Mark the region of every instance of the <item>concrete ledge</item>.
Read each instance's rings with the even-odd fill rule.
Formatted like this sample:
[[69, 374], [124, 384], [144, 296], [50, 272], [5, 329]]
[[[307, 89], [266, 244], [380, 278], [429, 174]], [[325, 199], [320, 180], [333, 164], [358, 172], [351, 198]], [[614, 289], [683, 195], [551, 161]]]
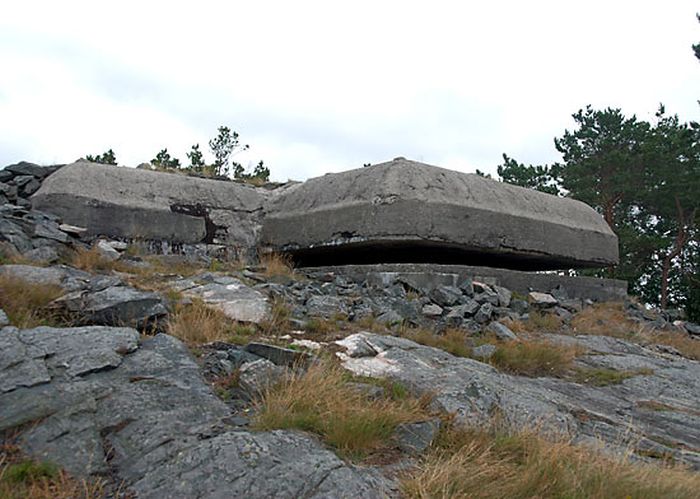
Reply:
[[428, 289], [440, 285], [458, 285], [467, 277], [491, 284], [497, 284], [524, 295], [530, 291], [549, 292], [558, 287], [564, 289], [570, 298], [590, 299], [596, 301], [612, 301], [624, 299], [627, 295], [627, 282], [621, 280], [584, 277], [574, 277], [559, 275], [555, 273], [527, 272], [496, 268], [455, 265], [415, 264], [383, 264], [379, 265], [351, 265], [305, 268], [299, 270], [305, 274], [318, 276], [329, 273], [343, 275], [356, 282], [367, 281], [372, 284], [388, 286], [400, 277], [415, 282]]

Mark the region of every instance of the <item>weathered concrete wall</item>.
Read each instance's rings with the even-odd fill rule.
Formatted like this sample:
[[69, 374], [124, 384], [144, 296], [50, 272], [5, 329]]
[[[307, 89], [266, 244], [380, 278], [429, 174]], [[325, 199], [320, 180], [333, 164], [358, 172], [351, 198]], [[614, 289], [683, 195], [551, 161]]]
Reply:
[[625, 298], [627, 291], [627, 283], [621, 280], [584, 277], [574, 277], [558, 275], [554, 273], [537, 273], [495, 268], [454, 265], [420, 264], [383, 264], [381, 265], [351, 265], [307, 268], [301, 270], [306, 273], [317, 276], [328, 273], [343, 275], [356, 282], [367, 281], [374, 284], [390, 285], [398, 279], [411, 282], [415, 281], [417, 286], [428, 289], [442, 285], [458, 286], [467, 277], [490, 284], [499, 285], [524, 295], [530, 291], [549, 292], [558, 287], [564, 290], [570, 298], [590, 299], [598, 301], [615, 300]]
[[59, 215], [67, 223], [86, 227], [91, 233], [116, 237], [164, 240], [185, 243], [209, 242], [254, 248], [257, 244], [261, 218], [267, 194], [251, 186], [234, 183], [145, 170], [118, 167], [79, 161], [61, 169], [46, 179], [37, 193], [31, 198], [34, 208]]
[[617, 238], [598, 213], [585, 204], [571, 199], [565, 199], [471, 175], [397, 158], [391, 162], [311, 179], [272, 200], [262, 231], [262, 243], [294, 254], [304, 263], [331, 254], [340, 258], [333, 263], [363, 262], [400, 261], [466, 262], [470, 261], [503, 267], [537, 270], [578, 267], [601, 267], [618, 263]]

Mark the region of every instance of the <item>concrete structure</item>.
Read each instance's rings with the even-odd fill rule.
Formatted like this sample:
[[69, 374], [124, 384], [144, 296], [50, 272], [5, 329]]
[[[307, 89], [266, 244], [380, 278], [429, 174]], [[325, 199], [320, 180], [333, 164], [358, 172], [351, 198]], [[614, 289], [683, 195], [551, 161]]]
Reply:
[[529, 270], [563, 269], [581, 267], [604, 267], [618, 262], [617, 238], [599, 214], [582, 202], [558, 197], [484, 178], [398, 158], [386, 163], [311, 179], [272, 199], [265, 218], [261, 238], [262, 244], [290, 253], [303, 265], [326, 265], [356, 263], [423, 262], [460, 264]]
[[238, 183], [199, 178], [181, 175], [78, 161], [61, 169], [46, 179], [39, 190], [32, 198], [34, 208], [58, 215], [69, 224], [86, 227], [91, 234], [125, 238], [164, 240], [179, 243], [213, 243], [247, 247], [256, 247], [266, 195], [264, 191]]
[[410, 284], [413, 288], [429, 290], [439, 286], [459, 286], [467, 278], [493, 285], [503, 286], [514, 292], [524, 295], [531, 291], [548, 293], [557, 288], [570, 298], [589, 299], [597, 301], [620, 300], [627, 296], [627, 282], [622, 280], [587, 277], [573, 277], [550, 272], [527, 272], [495, 268], [458, 265], [421, 264], [383, 264], [379, 265], [349, 265], [306, 268], [300, 271], [319, 279], [325, 274], [342, 275], [355, 282], [361, 283], [367, 280], [368, 284], [387, 287], [398, 281]]
[[88, 228], [90, 234], [121, 238], [163, 241], [188, 244], [216, 243], [254, 252], [260, 246], [290, 253], [301, 266], [383, 263], [418, 263], [451, 264], [522, 270], [542, 270], [608, 266], [618, 262], [617, 239], [599, 214], [584, 203], [399, 158], [387, 163], [311, 179], [306, 182], [269, 191], [242, 184], [139, 169], [123, 168], [80, 161], [66, 166], [47, 178], [31, 200], [35, 208], [58, 215], [67, 223]]

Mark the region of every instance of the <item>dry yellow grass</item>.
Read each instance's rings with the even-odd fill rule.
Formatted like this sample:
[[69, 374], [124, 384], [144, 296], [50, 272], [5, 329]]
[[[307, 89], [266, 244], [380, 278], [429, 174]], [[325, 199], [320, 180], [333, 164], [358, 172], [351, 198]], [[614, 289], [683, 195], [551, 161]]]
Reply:
[[99, 480], [80, 480], [73, 478], [65, 472], [48, 463], [41, 463], [24, 458], [17, 447], [7, 444], [0, 447], [0, 496], [4, 499], [96, 499], [106, 497], [104, 483]]
[[624, 305], [619, 302], [607, 302], [593, 305], [585, 308], [574, 316], [571, 321], [571, 327], [573, 332], [577, 334], [603, 335], [621, 338], [631, 338], [639, 328], [639, 324], [631, 320], [627, 315], [624, 309]]
[[430, 330], [423, 328], [399, 328], [399, 334], [404, 337], [420, 344], [440, 349], [456, 356], [465, 357], [470, 357], [472, 349], [468, 344], [465, 331], [451, 328], [446, 329], [442, 334], [438, 334]]
[[287, 255], [274, 252], [270, 252], [266, 253], [261, 253], [259, 257], [260, 264], [264, 269], [265, 277], [284, 276], [294, 278], [298, 277], [297, 276], [294, 271], [292, 259]]
[[599, 499], [630, 498], [695, 498], [700, 488], [700, 473], [649, 465], [633, 464], [622, 459], [613, 459], [591, 449], [574, 445], [566, 441], [553, 442], [544, 439], [533, 431], [509, 431], [502, 429], [458, 429], [453, 427], [442, 432], [433, 448], [413, 472], [402, 479], [402, 491], [409, 498], [480, 498], [484, 499], [523, 498]]
[[79, 269], [91, 272], [101, 272], [113, 270], [115, 262], [104, 258], [100, 252], [96, 247], [88, 249], [80, 248], [75, 251], [70, 262], [70, 265]]
[[495, 352], [489, 361], [497, 368], [508, 373], [527, 376], [562, 376], [571, 370], [575, 358], [582, 353], [581, 349], [575, 346], [559, 344], [537, 339], [529, 340], [521, 339], [521, 340], [503, 343], [499, 343]]
[[608, 302], [594, 305], [586, 308], [575, 315], [571, 322], [573, 332], [577, 334], [605, 335], [624, 339], [645, 345], [650, 344], [663, 344], [672, 346], [689, 359], [700, 360], [700, 342], [691, 338], [686, 334], [680, 331], [669, 331], [659, 330], [643, 326], [629, 318], [624, 309], [624, 304], [617, 302]]
[[368, 331], [377, 333], [384, 332], [387, 330], [386, 326], [377, 320], [376, 316], [370, 314], [352, 322], [353, 329], [358, 330]]
[[659, 331], [640, 329], [638, 333], [642, 343], [646, 344], [651, 343], [669, 345], [673, 347], [686, 357], [695, 360], [700, 361], [700, 341], [691, 338], [683, 332], [663, 331]]
[[269, 317], [268, 319], [262, 321], [259, 325], [260, 332], [266, 336], [278, 336], [287, 332], [290, 328], [289, 320], [291, 313], [289, 305], [280, 298], [277, 298], [272, 300]]
[[194, 345], [216, 341], [223, 341], [231, 343], [247, 343], [255, 333], [255, 328], [241, 324], [231, 320], [221, 311], [207, 305], [200, 300], [193, 300], [191, 304], [183, 305], [177, 305], [168, 320], [167, 330], [169, 334], [180, 339], [189, 345]]
[[538, 311], [531, 311], [528, 315], [528, 319], [524, 321], [508, 319], [504, 319], [504, 323], [515, 333], [553, 333], [558, 332], [562, 329], [563, 323], [559, 317], [552, 313], [545, 313]]
[[307, 320], [304, 326], [305, 332], [311, 335], [318, 337], [323, 337], [337, 330], [336, 321], [326, 319], [318, 317], [312, 317]]
[[33, 284], [13, 276], [2, 274], [0, 278], [0, 306], [5, 312], [13, 325], [22, 329], [35, 327], [44, 325], [53, 326], [61, 325], [61, 320], [56, 310], [48, 306], [51, 302], [63, 294], [62, 289], [58, 286], [43, 284]]
[[398, 424], [426, 419], [428, 400], [420, 400], [410, 397], [374, 399], [347, 383], [347, 374], [338, 366], [329, 361], [312, 365], [305, 373], [291, 374], [282, 382], [265, 390], [259, 403], [255, 427], [262, 430], [295, 428], [316, 433], [343, 456], [357, 459], [389, 445], [389, 440]]
[[19, 264], [41, 266], [34, 262], [24, 257], [14, 249], [14, 247], [8, 243], [4, 241], [0, 241], [0, 265], [11, 264]]

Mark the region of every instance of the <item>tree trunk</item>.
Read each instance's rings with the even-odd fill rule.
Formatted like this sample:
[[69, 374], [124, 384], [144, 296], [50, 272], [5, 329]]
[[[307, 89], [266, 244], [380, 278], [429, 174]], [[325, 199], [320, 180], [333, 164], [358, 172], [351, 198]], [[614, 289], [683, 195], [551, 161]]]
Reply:
[[663, 262], [661, 278], [661, 282], [660, 305], [663, 310], [667, 307], [668, 293], [668, 278], [672, 259], [675, 252], [675, 247], [674, 250], [664, 258]]
[[[612, 199], [604, 201], [603, 206], [603, 213], [604, 219], [613, 232], [615, 232], [614, 210], [617, 203], [622, 200], [622, 194], [616, 194]], [[607, 277], [611, 278], [615, 278], [615, 264], [606, 268], [604, 272]]]
[[666, 309], [668, 302], [668, 281], [672, 262], [682, 251], [689, 238], [690, 230], [690, 226], [694, 221], [696, 210], [694, 209], [686, 219], [679, 199], [676, 195], [675, 201], [677, 212], [678, 231], [674, 243], [672, 250], [664, 257], [662, 269], [660, 292], [660, 305], [662, 309]]
[[603, 207], [603, 215], [606, 222], [614, 233], [615, 230], [614, 209], [618, 202], [620, 202], [622, 198], [622, 194], [617, 194], [611, 199], [604, 202]]

